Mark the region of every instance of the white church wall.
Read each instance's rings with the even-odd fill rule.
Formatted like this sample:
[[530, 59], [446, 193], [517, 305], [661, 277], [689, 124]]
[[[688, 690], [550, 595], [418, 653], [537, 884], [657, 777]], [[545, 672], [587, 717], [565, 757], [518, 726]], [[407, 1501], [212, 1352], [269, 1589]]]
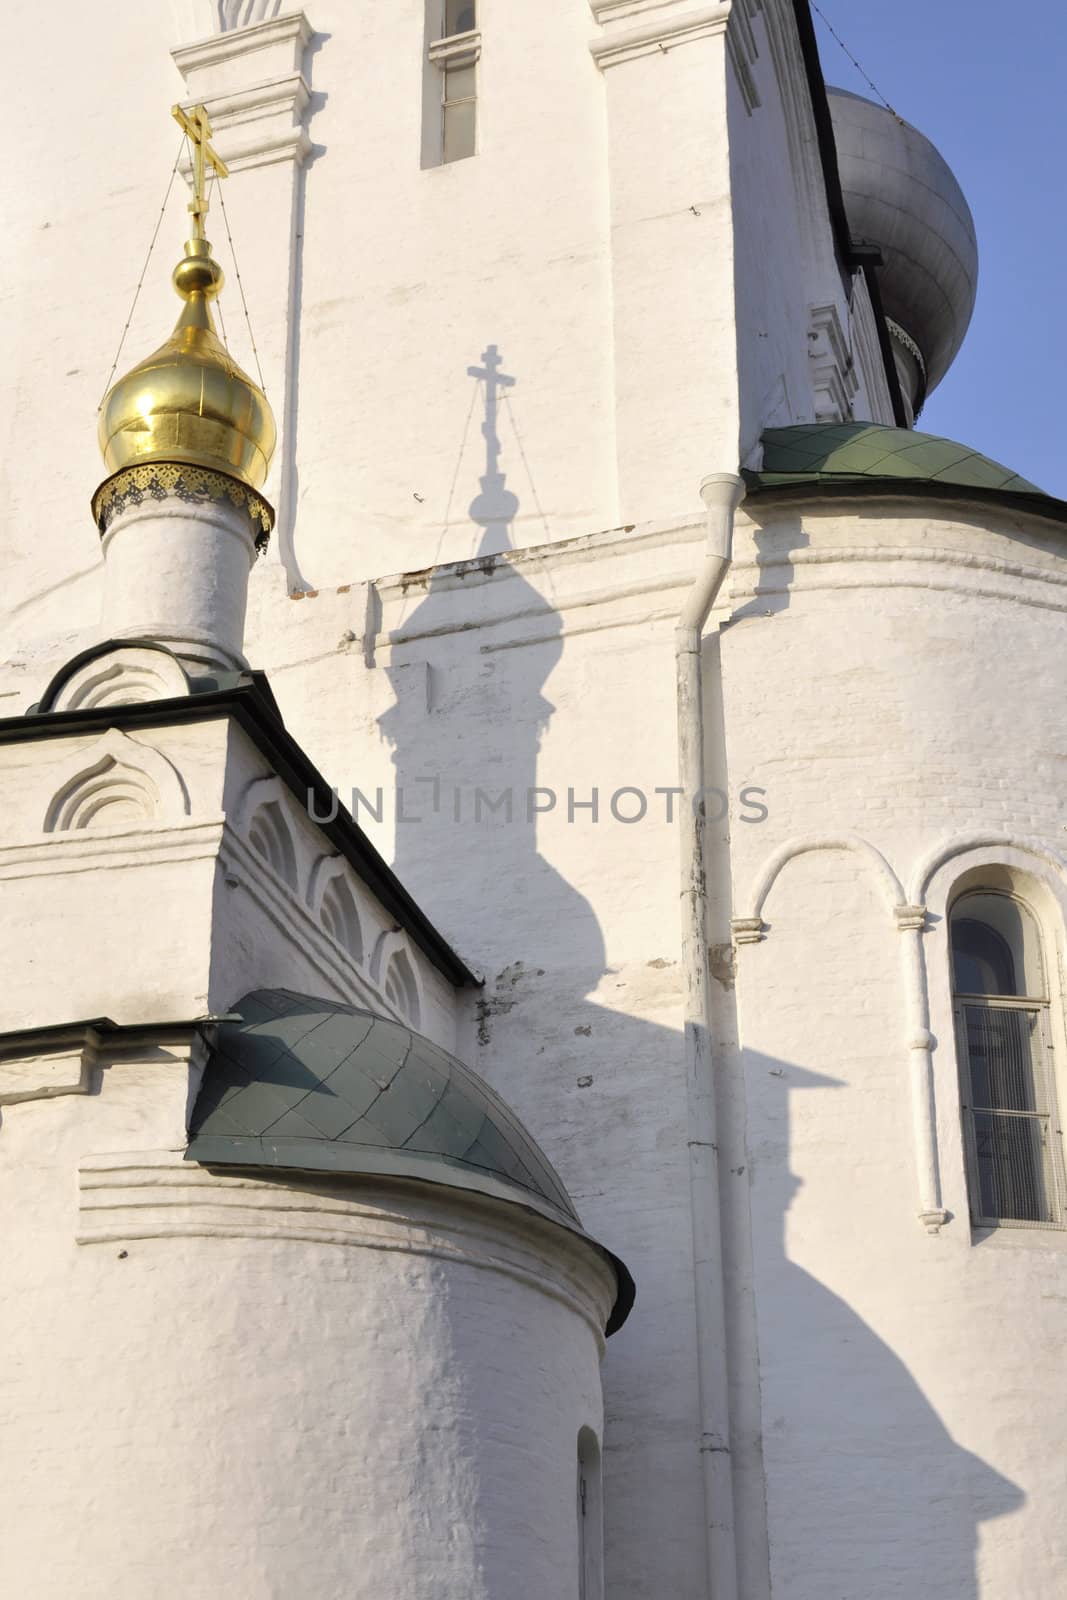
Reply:
[[714, 13], [672, 0], [653, 11], [608, 23], [592, 47], [603, 78], [608, 135], [608, 189], [611, 225], [614, 373], [619, 520], [628, 523], [684, 513], [692, 504], [693, 487], [708, 471], [735, 470], [738, 431], [732, 237], [727, 119], [726, 9]]
[[219, 500], [196, 506], [175, 498], [158, 503], [147, 496], [140, 504], [127, 506], [114, 516], [101, 543], [105, 562], [100, 639], [127, 637], [151, 638], [171, 648], [192, 675], [239, 669], [245, 663], [242, 655], [248, 575], [256, 557], [254, 539], [259, 530], [245, 506]]
[[867, 291], [862, 275], [844, 271], [837, 260], [809, 88], [789, 0], [766, 0], [758, 7], [739, 0], [732, 13], [728, 108], [740, 411], [740, 460], [757, 467], [760, 436], [766, 428], [815, 421], [871, 420], [892, 425], [894, 420]]
[[[115, 106], [131, 100], [169, 108], [180, 86], [160, 35], [167, 23], [166, 8], [142, 8], [121, 22], [121, 49], [100, 34], [100, 14], [74, 4], [48, 12], [48, 93], [35, 73], [16, 73], [11, 86], [11, 111], [35, 149], [34, 161], [13, 163], [2, 180], [6, 212], [21, 219], [2, 244], [5, 277], [19, 309], [12, 319], [9, 362], [0, 405], [0, 430], [6, 443], [3, 559], [10, 581], [5, 604], [5, 659], [14, 640], [54, 629], [65, 635], [97, 624], [99, 539], [88, 510], [88, 498], [103, 476], [95, 435], [96, 411], [126, 318], [177, 148], [178, 133], [164, 113], [116, 134]], [[158, 347], [175, 320], [179, 303], [169, 284], [170, 259], [156, 260], [126, 344], [132, 362]], [[20, 61], [32, 60], [41, 47], [42, 14], [31, 7], [18, 7], [9, 18], [11, 47]], [[171, 215], [179, 239], [183, 201], [175, 190]], [[74, 126], [57, 113], [75, 104], [81, 107]], [[92, 77], [92, 94], [84, 93], [87, 73]]]
[[[815, 272], [811, 244], [812, 222], [803, 212], [811, 197], [806, 187], [797, 193], [796, 170], [805, 171], [802, 152], [783, 160], [788, 138], [786, 118], [762, 16], [751, 21], [752, 59], [742, 55], [755, 98], [738, 72], [739, 43], [732, 57], [728, 85], [729, 142], [734, 216], [734, 264], [740, 397], [740, 460], [748, 462], [764, 428], [814, 420], [811, 367], [807, 337]], [[789, 60], [791, 92], [796, 96], [803, 73], [800, 61]], [[822, 284], [818, 299], [834, 299], [833, 281]], [[806, 108], [802, 99], [792, 112], [795, 125]]]
[[[119, 730], [0, 745], [0, 777], [7, 804], [6, 841], [0, 848], [5, 904], [0, 950], [10, 969], [3, 1002], [6, 1029], [103, 1016], [122, 1022], [187, 1018], [226, 1011], [251, 988], [276, 985], [332, 996], [398, 1016], [450, 1051], [456, 1045], [456, 1004], [452, 987], [310, 820], [306, 797], [295, 797], [267, 768], [247, 736], [222, 717], [125, 733]], [[263, 850], [254, 830], [264, 814], [289, 848], [290, 877]], [[351, 902], [352, 928], [336, 921]]]
[[453, 987], [315, 825], [314, 817], [326, 822], [328, 807], [312, 803], [307, 794], [295, 795], [268, 769], [266, 761], [243, 731], [235, 727], [231, 732], [225, 788], [227, 827], [222, 843], [217, 881], [211, 988], [212, 1007], [223, 1013], [251, 988], [276, 986], [340, 999], [396, 1017], [451, 1052], [456, 1047], [457, 1001]]
[[[419, 164], [425, 17], [420, 4], [374, 11], [353, 28], [350, 10], [324, 0], [301, 61], [304, 84], [286, 112], [257, 104], [263, 73], [280, 71], [269, 49], [240, 50], [241, 30], [217, 36], [229, 56], [180, 49], [171, 7], [144, 10], [123, 33], [123, 52], [99, 51], [97, 20], [77, 6], [57, 35], [51, 64], [58, 82], [79, 83], [85, 60], [95, 60], [94, 96], [73, 142], [57, 139], [52, 107], [21, 79], [12, 106], [37, 161], [8, 175], [12, 212], [28, 219], [5, 270], [23, 311], [13, 327], [7, 425], [11, 441], [5, 559], [19, 649], [38, 636], [66, 649], [98, 624], [100, 545], [83, 507], [101, 476], [93, 424], [179, 139], [168, 118], [145, 109], [197, 92], [216, 105], [220, 146], [235, 162], [225, 198], [280, 442], [268, 489], [280, 516], [273, 552], [294, 588], [316, 588], [475, 554], [480, 541], [456, 485], [478, 480], [481, 446], [468, 371], [494, 343], [516, 384], [502, 403], [501, 428], [522, 502], [513, 541], [529, 544], [673, 513], [688, 505], [693, 477], [734, 464], [737, 442], [723, 19], [694, 33], [686, 5], [659, 6], [636, 54], [623, 47], [634, 24], [604, 23], [570, 0], [518, 12], [484, 0], [479, 84], [480, 150], [474, 158], [428, 169]], [[157, 347], [178, 313], [168, 276], [185, 228], [181, 183], [174, 188], [122, 351], [126, 363]], [[217, 195], [207, 229], [229, 278], [221, 305], [235, 358], [256, 374]], [[16, 16], [12, 49], [33, 53], [36, 21]], [[251, 131], [277, 115], [290, 124], [250, 153]], [[121, 162], [115, 158], [115, 107], [124, 107]], [[70, 295], [87, 257], [102, 269]], [[64, 385], [59, 406], [42, 370]], [[387, 80], [395, 93], [365, 92]]]
[[[220, 828], [211, 824], [147, 830], [143, 825], [107, 835], [82, 834], [2, 851], [0, 869], [5, 880], [2, 952], [8, 967], [2, 1010], [5, 1030], [107, 1015], [117, 1021], [180, 1018], [204, 1014], [207, 1004], [210, 907]], [[181, 915], [158, 916], [159, 905], [183, 908]]]
[[[3, 1006], [6, 1029], [108, 1015], [118, 1021], [198, 1016], [206, 1008], [212, 886], [220, 838], [225, 729], [211, 724], [122, 735], [119, 731], [2, 745], [0, 760], [5, 806], [5, 839], [0, 852], [0, 873], [4, 877], [3, 957], [8, 967]], [[183, 907], [182, 915], [156, 916], [160, 906]]]
[[[734, 1231], [751, 1230], [771, 1563], [799, 1600], [840, 1589], [887, 1596], [908, 1585], [956, 1596], [1053, 1593], [1062, 1567], [1058, 1315], [1067, 1264], [1062, 1231], [1000, 1228], [990, 1238], [972, 1235], [963, 1169], [960, 1103], [947, 966], [945, 908], [953, 882], [972, 861], [1008, 861], [1062, 885], [1066, 872], [1056, 736], [1060, 685], [1052, 669], [1063, 606], [1059, 528], [984, 508], [954, 512], [892, 504], [812, 511], [798, 505], [765, 513], [751, 501], [743, 525], [721, 641], [725, 728], [717, 782], [740, 772], [766, 788], [769, 817], [759, 829], [733, 829], [733, 912], [748, 919], [769, 863], [784, 861], [759, 914], [767, 930], [758, 944], [740, 921], [736, 993], [742, 1053], [728, 1052], [723, 1071], [743, 1084], [749, 1121], [748, 1145], [727, 1147], [728, 1170], [744, 1166], [751, 1198], [729, 1189]], [[928, 897], [928, 931], [921, 936], [928, 976], [934, 1123], [920, 1070], [925, 1059], [907, 956], [910, 906]], [[928, 1139], [933, 1136], [945, 1223], [923, 1228]], [[924, 888], [924, 868], [955, 841], [968, 851]]]
[[[490, 980], [472, 1001], [459, 1048], [522, 1113], [569, 1184], [587, 1224], [628, 1255], [642, 1294], [630, 1328], [609, 1351], [605, 1504], [608, 1574], [644, 1600], [667, 1573], [672, 1585], [697, 1581], [700, 1537], [661, 1539], [663, 1528], [700, 1530], [692, 1463], [693, 1362], [679, 1047], [674, 836], [662, 809], [632, 828], [611, 817], [610, 797], [626, 785], [653, 794], [673, 781], [672, 625], [703, 538], [697, 521], [607, 534], [556, 546], [551, 570], [538, 550], [346, 592], [285, 599], [257, 574], [256, 626], [285, 665], [275, 685], [291, 722], [312, 706], [313, 757], [336, 781], [389, 795], [382, 824], [360, 816], [434, 919]], [[1059, 531], [984, 508], [902, 512], [900, 503], [758, 516], [755, 499], [741, 517], [732, 587], [722, 604], [728, 768], [711, 776], [734, 800], [735, 914], [770, 855], [797, 834], [858, 830], [883, 850], [902, 879], [943, 840], [950, 814], [963, 830], [1003, 829], [1056, 842], [1060, 806], [1047, 729], [1054, 724]], [[992, 1307], [1005, 1282], [1000, 1267], [978, 1276], [960, 1194], [939, 1111], [948, 1226], [935, 1236], [921, 1229], [914, 1133], [899, 1133], [911, 1115], [902, 962], [888, 978], [901, 989], [862, 1013], [854, 1039], [839, 995], [824, 1070], [850, 1083], [874, 1032], [894, 1042], [875, 1056], [877, 1124], [848, 1121], [838, 1141], [874, 1139], [883, 1125], [895, 1127], [884, 1188], [907, 1196], [907, 1210], [862, 1253], [841, 1241], [836, 1212], [812, 1208], [827, 1131], [809, 1127], [808, 1189], [789, 1210], [789, 1259], [869, 1329], [873, 1364], [900, 1379], [890, 1348], [926, 1394], [934, 1458], [948, 1462], [957, 1532], [931, 1534], [930, 1555], [951, 1572], [980, 1531], [986, 1581], [1006, 1582], [1019, 1534], [1054, 1550], [1055, 1533], [1028, 1474], [1045, 1438], [1044, 1408], [1022, 1398], [1018, 1445], [1005, 1443], [1006, 1409], [986, 1428], [973, 1420], [1000, 1369], [956, 1361], [976, 1317], [1003, 1341]], [[764, 960], [782, 920], [845, 894], [857, 868], [829, 856], [786, 866], [767, 905], [768, 942], [738, 950], [742, 1007], [758, 1007], [761, 1031], [751, 1049], [799, 1060], [791, 1041], [803, 1001], [825, 978], [813, 964], [828, 935], [789, 951], [786, 968], [752, 990], [744, 963]], [[768, 1467], [772, 1549], [780, 1566], [805, 1542], [788, 1504], [799, 1459], [784, 1445]], [[471, 844], [474, 787], [496, 793], [550, 787], [557, 804], [524, 830], [486, 812]], [[1058, 1259], [1054, 1240], [983, 1244], [981, 1260], [1019, 1253], [1010, 1291], [1027, 1307], [1045, 1291], [1033, 1262]], [[756, 1216], [756, 1274], [782, 1255], [763, 1216], [784, 1209], [774, 1181]], [[885, 935], [875, 926], [855, 937], [856, 967], [884, 973]], [[742, 782], [764, 788], [768, 818], [743, 826], [734, 794]], [[761, 1325], [775, 1384], [787, 1382], [790, 1353]], [[939, 1082], [951, 1029], [931, 990]], [[939, 1278], [920, 1251], [964, 1254], [968, 1265]], [[998, 639], [996, 696], [974, 638]], [[407, 783], [415, 823], [397, 822], [393, 777]], [[638, 741], [625, 736], [637, 702], [650, 709]], [[1049, 1321], [1035, 1343], [1038, 1362], [1051, 1358], [1052, 1317]], [[464, 826], [452, 822], [450, 786], [464, 790]], [[370, 637], [335, 623], [381, 616]], [[825, 1183], [845, 1183], [847, 1158], [836, 1154]], [[566, 802], [587, 800], [600, 788], [600, 820]], [[870, 914], [864, 889], [850, 919], [862, 931]], [[314, 650], [317, 614], [334, 649]], [[433, 812], [433, 776], [442, 780], [441, 811]], [[728, 1165], [749, 1166], [743, 1146]]]
[[[293, 796], [271, 788], [293, 855], [259, 855], [241, 802], [270, 772], [242, 736], [197, 724], [158, 741], [189, 798], [121, 830], [42, 833], [63, 770], [46, 794], [17, 746], [0, 747], [12, 843], [2, 849], [7, 1028], [69, 1016], [196, 1015], [266, 982], [379, 1003], [394, 959], [407, 959], [419, 1028], [481, 1070], [542, 1141], [590, 1227], [628, 1258], [640, 1290], [631, 1324], [608, 1349], [604, 1511], [611, 1600], [702, 1594], [705, 1573], [678, 949], [673, 625], [703, 548], [697, 483], [755, 447], [761, 426], [816, 414], [808, 336], [849, 333], [806, 131], [789, 180], [780, 69], [758, 9], [747, 7], [755, 50], [702, 6], [482, 2], [478, 156], [423, 168], [424, 11], [416, 2], [360, 12], [323, 0], [304, 65], [311, 146], [236, 168], [226, 198], [282, 442], [271, 483], [280, 518], [271, 556], [253, 572], [245, 655], [268, 672], [291, 731], [350, 804], [409, 890], [486, 983], [455, 1008], [449, 987], [324, 845]], [[769, 1560], [793, 1600], [935, 1572], [947, 1600], [988, 1592], [1044, 1600], [1055, 1580], [1063, 1418], [1054, 1405], [1060, 1234], [970, 1239], [938, 929], [925, 934], [945, 1227], [926, 1232], [903, 935], [852, 858], [825, 850], [788, 861], [767, 902], [768, 939], [736, 952], [744, 1060], [736, 1051], [729, 925], [773, 852], [797, 836], [857, 833], [882, 849], [903, 881], [954, 829], [1059, 845], [1061, 533], [984, 508], [911, 511], [871, 504], [742, 518], [735, 569], [720, 605], [722, 690], [707, 658], [718, 857], [733, 852], [734, 906], [715, 905], [712, 946], [729, 1107], [723, 1149], [732, 1288], [755, 1336], [733, 1372], [745, 1600], [763, 1600]], [[518, 1549], [539, 1595], [560, 1593], [558, 1572], [509, 1510], [517, 1462], [480, 1409], [461, 1441], [457, 1364], [493, 1404], [523, 1420], [531, 1503], [564, 1559], [574, 1554], [575, 1434], [597, 1426], [593, 1333], [557, 1302], [482, 1271], [329, 1246], [284, 1239], [149, 1239], [132, 1252], [104, 1235], [71, 1260], [70, 1173], [84, 1154], [172, 1149], [189, 1067], [168, 1081], [112, 1078], [86, 1143], [83, 1099], [4, 1109], [38, 1214], [20, 1262], [16, 1349], [39, 1375], [23, 1436], [56, 1470], [56, 1504], [128, 1502], [139, 1598], [187, 1567], [174, 1530], [217, 1502], [205, 1559], [213, 1593], [237, 1568], [267, 1588], [305, 1556], [324, 1593], [417, 1549], [427, 1572], [466, 1597], [499, 1574], [510, 1600]], [[18, 290], [5, 399], [7, 649], [0, 708], [20, 711], [99, 625], [99, 540], [85, 505], [101, 474], [91, 424], [177, 143], [159, 108], [181, 96], [171, 7], [131, 11], [119, 51], [100, 49], [100, 16], [78, 5], [53, 32], [49, 72], [83, 110], [77, 139], [57, 138], [55, 105], [30, 73], [13, 81], [9, 109], [36, 161], [11, 167], [4, 280]], [[878, 1494], [873, 1471], [815, 1463], [785, 1402], [798, 1391], [827, 1436], [884, 1467], [885, 1509], [914, 1534], [873, 1577], [852, 1530], [826, 1525], [810, 1489]], [[182, 233], [178, 189], [123, 354], [132, 361], [160, 343], [178, 311], [166, 279]], [[486, 513], [481, 365], [494, 343], [510, 376], [495, 433], [509, 484]], [[238, 49], [187, 69], [199, 93], [256, 95], [257, 52]], [[455, 1528], [497, 1524], [508, 1544], [421, 1544], [413, 1508], [439, 1491]], [[104, 1517], [64, 1515], [54, 1569], [108, 1559]], [[888, 421], [862, 290], [856, 292], [857, 407]], [[394, 1455], [371, 1484], [337, 1394], [354, 1395]], [[360, 923], [357, 955], [326, 924], [327, 885], [348, 888]], [[401, 1482], [423, 1406], [442, 1423], [443, 1450]], [[253, 371], [232, 275], [224, 309], [236, 358]], [[388, 1351], [387, 1375], [352, 1361], [353, 1328]], [[886, 1437], [862, 1436], [851, 1413], [862, 1378]], [[192, 1373], [221, 1372], [236, 1396], [219, 1417]], [[10, 49], [34, 60], [41, 22], [12, 18]], [[189, 1337], [159, 1349], [160, 1310]], [[565, 1400], [570, 1437], [555, 1431], [549, 1390]], [[136, 1259], [146, 1269], [121, 1293], [111, 1282]], [[838, 1078], [842, 1088], [801, 1084], [800, 1068]], [[740, 804], [746, 786], [761, 789], [766, 817]], [[304, 114], [296, 85], [277, 118]], [[919, 1444], [892, 1432], [899, 1405]], [[351, 1498], [376, 1517], [352, 1531]], [[72, 1359], [62, 1321], [85, 1330]], [[1004, 1358], [1024, 1326], [1027, 1360]]]
[[[552, 509], [554, 532], [586, 531], [615, 521], [608, 224], [604, 188], [605, 138], [601, 89], [587, 49], [592, 23], [582, 7], [558, 0], [528, 11], [484, 0], [478, 20], [484, 46], [478, 68], [478, 155], [443, 166], [421, 166], [425, 25], [422, 4], [374, 10], [353, 29], [348, 7], [327, 3], [312, 15], [321, 45], [312, 63], [316, 107], [309, 128], [314, 143], [302, 216], [300, 378], [296, 432], [299, 454], [299, 525], [294, 565], [312, 587], [476, 553], [464, 507], [449, 496], [459, 466], [477, 462], [481, 441], [469, 418], [471, 386], [467, 371], [494, 342], [519, 383], [506, 405], [507, 430], [523, 443], [532, 484], [516, 539], [542, 536], [534, 498]], [[396, 87], [390, 96], [371, 91], [384, 79]]]
[[[625, 1330], [608, 1345], [604, 1509], [608, 1592], [638, 1598], [699, 1591], [704, 1561], [694, 1397], [696, 1391], [678, 939], [676, 830], [666, 815], [676, 777], [673, 624], [702, 552], [704, 531], [694, 491], [694, 515], [385, 580], [374, 586], [373, 603], [324, 591], [295, 601], [267, 592], [265, 568], [253, 579], [255, 626], [287, 665], [272, 681], [285, 715], [307, 727], [313, 756], [350, 800], [353, 785], [384, 808], [380, 824], [361, 805], [358, 817], [432, 919], [487, 981], [466, 999], [457, 1049], [521, 1115], [560, 1172], [587, 1226], [624, 1255], [638, 1282], [638, 1303]], [[367, 617], [378, 618], [374, 633], [345, 641], [336, 623]], [[588, 807], [597, 790], [597, 821]]]
[[191, 1076], [187, 1060], [128, 1048], [90, 1095], [4, 1107], [2, 1203], [11, 1228], [0, 1317], [0, 1384], [11, 1473], [0, 1577], [7, 1592], [85, 1598], [106, 1591], [148, 1597], [233, 1590], [247, 1596], [415, 1593], [494, 1600], [568, 1593], [578, 1583], [575, 1471], [579, 1430], [601, 1433], [600, 1331], [612, 1298], [610, 1272], [592, 1252], [517, 1210], [415, 1185], [272, 1182], [208, 1174], [173, 1153]]

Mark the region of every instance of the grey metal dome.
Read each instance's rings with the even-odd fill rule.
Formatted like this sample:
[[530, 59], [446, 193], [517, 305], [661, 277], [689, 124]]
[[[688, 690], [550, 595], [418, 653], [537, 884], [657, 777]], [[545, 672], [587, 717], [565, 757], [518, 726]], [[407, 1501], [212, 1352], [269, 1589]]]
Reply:
[[883, 106], [840, 88], [827, 88], [844, 201], [852, 238], [879, 247], [885, 260], [879, 278], [884, 308], [889, 319], [902, 377], [915, 405], [944, 377], [962, 343], [973, 312], [978, 279], [978, 252], [973, 217], [959, 185], [940, 153], [924, 135]]
[[341, 1002], [273, 989], [251, 992], [219, 1026], [193, 1110], [186, 1158], [208, 1166], [270, 1168], [337, 1175], [398, 1177], [472, 1191], [526, 1208], [582, 1237], [613, 1266], [618, 1298], [606, 1331], [611, 1334], [623, 1323], [635, 1296], [631, 1277], [621, 1260], [586, 1235], [562, 1181], [516, 1116], [483, 1080], [454, 1057], [405, 1026]]

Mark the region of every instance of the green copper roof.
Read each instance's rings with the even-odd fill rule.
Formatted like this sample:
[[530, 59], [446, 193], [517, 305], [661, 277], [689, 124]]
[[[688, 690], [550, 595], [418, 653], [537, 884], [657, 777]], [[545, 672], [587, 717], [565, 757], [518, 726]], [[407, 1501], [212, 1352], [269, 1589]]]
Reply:
[[849, 485], [861, 479], [890, 481], [899, 484], [939, 484], [961, 489], [1039, 496], [1056, 504], [1032, 483], [977, 452], [946, 439], [902, 429], [859, 423], [802, 425], [768, 430], [763, 436], [764, 456], [761, 470], [745, 474], [752, 490], [815, 482]]
[[[280, 990], [260, 990], [246, 996], [218, 1028], [192, 1117], [186, 1158], [208, 1165], [283, 1168], [317, 1173], [378, 1175], [413, 1179], [469, 1190], [526, 1207], [574, 1232], [582, 1233], [580, 1221], [560, 1178], [509, 1107], [474, 1073], [449, 1054], [405, 1026], [342, 1003]], [[597, 1245], [615, 1268], [620, 1294], [607, 1331], [620, 1326], [633, 1300], [632, 1280], [621, 1262]]]

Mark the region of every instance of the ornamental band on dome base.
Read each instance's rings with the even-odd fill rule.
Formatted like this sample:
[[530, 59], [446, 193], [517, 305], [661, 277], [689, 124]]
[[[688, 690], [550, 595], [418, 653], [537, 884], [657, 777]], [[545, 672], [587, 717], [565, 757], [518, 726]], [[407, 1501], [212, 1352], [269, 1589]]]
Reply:
[[266, 550], [275, 519], [273, 508], [255, 489], [231, 476], [211, 468], [180, 462], [153, 461], [125, 467], [104, 481], [96, 491], [91, 502], [93, 516], [100, 534], [104, 535], [117, 515], [131, 506], [140, 506], [146, 499], [161, 501], [172, 498], [196, 506], [211, 502], [227, 502], [246, 510], [256, 530], [255, 545], [258, 552]]

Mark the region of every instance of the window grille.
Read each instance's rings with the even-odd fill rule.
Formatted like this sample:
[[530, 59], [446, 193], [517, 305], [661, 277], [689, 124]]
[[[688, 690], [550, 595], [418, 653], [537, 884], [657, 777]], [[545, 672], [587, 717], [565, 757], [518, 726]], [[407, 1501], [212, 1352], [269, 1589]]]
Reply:
[[1036, 924], [1027, 910], [1010, 896], [978, 893], [963, 897], [952, 913], [952, 941], [956, 996], [955, 1011], [961, 1074], [961, 1096], [972, 1220], [977, 1225], [1064, 1227], [1067, 1221], [1062, 1142], [1057, 1106], [1051, 1022]]

